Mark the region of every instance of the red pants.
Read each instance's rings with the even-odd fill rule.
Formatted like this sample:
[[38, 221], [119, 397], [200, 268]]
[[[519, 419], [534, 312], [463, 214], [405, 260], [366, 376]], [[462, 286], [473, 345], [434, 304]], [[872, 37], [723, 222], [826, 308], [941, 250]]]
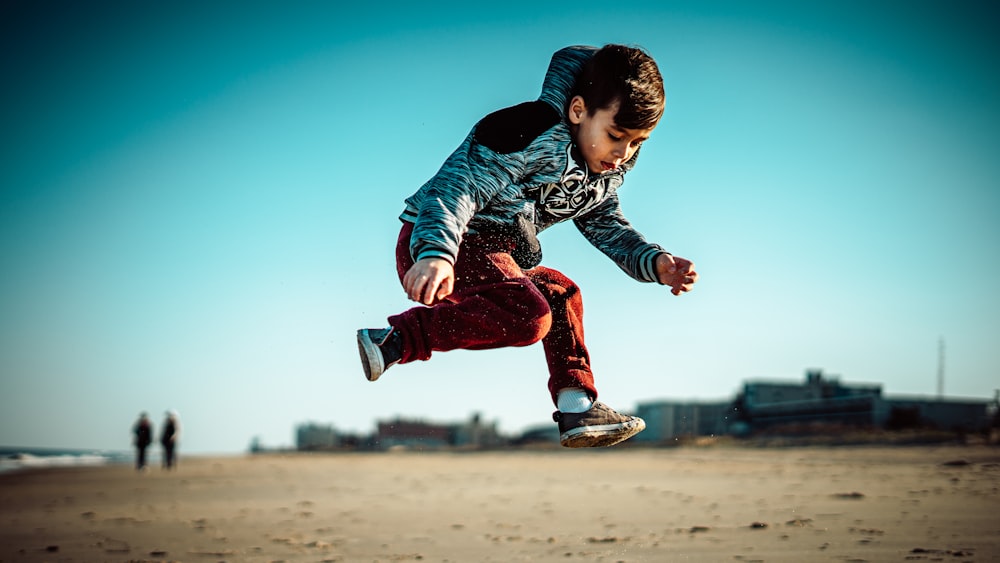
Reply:
[[[584, 343], [582, 299], [577, 285], [558, 271], [540, 266], [522, 271], [510, 255], [514, 242], [500, 237], [483, 235], [467, 235], [461, 245], [455, 269], [454, 293], [430, 306], [418, 306], [389, 318], [389, 323], [401, 333], [404, 343], [402, 363], [430, 359], [432, 352], [459, 349], [490, 349], [511, 346], [526, 346], [542, 340], [549, 371], [548, 387], [555, 403], [557, 391], [569, 387], [583, 388], [593, 399], [597, 396], [587, 350]], [[397, 272], [401, 280], [413, 263], [409, 249], [413, 225], [405, 221], [397, 242], [396, 253]]]

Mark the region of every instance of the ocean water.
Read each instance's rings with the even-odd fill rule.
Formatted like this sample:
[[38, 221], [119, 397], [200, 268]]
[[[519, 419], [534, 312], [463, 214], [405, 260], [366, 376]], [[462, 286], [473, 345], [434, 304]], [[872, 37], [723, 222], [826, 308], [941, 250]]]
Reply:
[[[134, 463], [134, 452], [127, 451], [83, 450], [0, 447], [0, 473], [4, 473], [23, 469], [76, 466], [95, 466], [125, 463]], [[149, 462], [154, 461], [151, 456], [147, 456]]]

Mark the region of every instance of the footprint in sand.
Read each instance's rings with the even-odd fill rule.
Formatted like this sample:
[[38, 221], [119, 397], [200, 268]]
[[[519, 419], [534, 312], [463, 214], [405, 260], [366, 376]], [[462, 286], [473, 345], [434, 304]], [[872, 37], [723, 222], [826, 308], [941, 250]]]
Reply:
[[859, 492], [849, 492], [847, 493], [835, 493], [831, 495], [834, 499], [851, 500], [860, 500], [866, 497], [864, 494]]

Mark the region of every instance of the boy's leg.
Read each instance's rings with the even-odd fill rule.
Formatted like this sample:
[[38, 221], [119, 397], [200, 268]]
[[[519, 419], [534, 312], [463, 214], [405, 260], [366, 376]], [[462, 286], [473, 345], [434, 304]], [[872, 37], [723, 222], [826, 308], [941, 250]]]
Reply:
[[[429, 307], [419, 306], [389, 318], [391, 329], [374, 332], [389, 339], [397, 332], [402, 335], [402, 343], [392, 344], [402, 349], [392, 359], [401, 363], [429, 359], [432, 352], [459, 349], [479, 349], [528, 345], [542, 339], [550, 372], [549, 389], [555, 403], [560, 389], [583, 389], [594, 400], [597, 396], [583, 335], [583, 308], [579, 288], [568, 278], [557, 271], [542, 267], [523, 272], [511, 256], [512, 242], [483, 236], [468, 236], [463, 242], [455, 269], [455, 286], [452, 296]], [[641, 431], [646, 426], [641, 419], [620, 414], [595, 400], [589, 410], [580, 413], [555, 411], [553, 418], [559, 424], [561, 444], [567, 447], [597, 447], [614, 445]], [[413, 263], [409, 253], [409, 242], [413, 225], [404, 222], [397, 244], [397, 270], [401, 280]], [[359, 331], [359, 347], [364, 342], [363, 363], [368, 356], [367, 348], [383, 347], [370, 341], [370, 331]], [[373, 381], [381, 372], [376, 373], [367, 375]]]
[[[388, 319], [391, 326], [400, 332], [404, 343], [400, 363], [429, 359], [432, 352], [459, 349], [487, 349], [511, 346], [525, 346], [538, 341], [549, 331], [550, 321], [549, 305], [544, 297], [510, 256], [510, 242], [493, 237], [470, 235], [463, 241], [455, 268], [455, 286], [451, 296], [431, 306], [417, 306]], [[408, 250], [412, 224], [404, 223], [397, 244], [397, 269], [400, 280], [413, 263]]]
[[542, 340], [550, 375], [548, 386], [554, 403], [557, 403], [557, 395], [560, 390], [571, 388], [583, 389], [593, 401], [598, 395], [590, 365], [590, 360], [584, 339], [583, 316], [583, 303], [579, 287], [570, 279], [559, 271], [539, 266], [525, 272], [546, 299], [551, 311], [551, 327], [547, 335]]
[[[542, 267], [537, 267], [525, 272], [546, 298], [550, 308], [552, 320], [551, 327], [543, 342], [550, 375], [549, 388], [552, 398], [558, 409], [552, 417], [559, 425], [561, 444], [566, 447], [606, 447], [622, 442], [645, 429], [645, 422], [638, 417], [623, 415], [595, 400], [597, 395], [588, 352], [584, 341], [583, 318], [583, 305], [579, 287], [570, 279], [558, 271]], [[579, 407], [566, 411], [563, 403], [574, 404], [566, 398], [583, 394], [589, 395], [590, 401]]]

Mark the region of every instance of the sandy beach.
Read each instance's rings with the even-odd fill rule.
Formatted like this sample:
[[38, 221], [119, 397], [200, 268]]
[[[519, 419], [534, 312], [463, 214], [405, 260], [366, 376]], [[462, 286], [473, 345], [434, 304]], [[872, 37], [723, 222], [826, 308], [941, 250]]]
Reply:
[[464, 453], [372, 453], [269, 455], [226, 458], [182, 458], [178, 471], [137, 473], [129, 466], [51, 468], [0, 475], [0, 562], [180, 561], [184, 562], [369, 561], [790, 561], [1000, 561], [1000, 449], [988, 446], [791, 448], [748, 448], [715, 446], [668, 449], [616, 449], [600, 451], [527, 451]]

